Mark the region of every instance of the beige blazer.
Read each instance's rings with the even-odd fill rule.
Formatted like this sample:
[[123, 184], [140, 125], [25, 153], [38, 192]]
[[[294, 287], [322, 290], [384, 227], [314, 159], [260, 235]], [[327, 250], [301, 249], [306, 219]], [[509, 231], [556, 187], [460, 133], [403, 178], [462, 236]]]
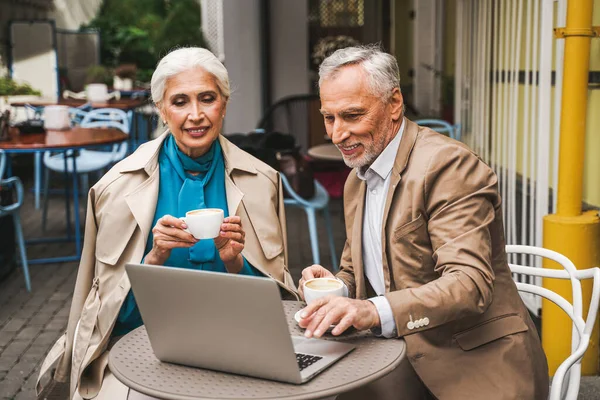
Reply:
[[[169, 133], [165, 132], [160, 137], [145, 144], [110, 170], [89, 192], [84, 244], [66, 333], [58, 340], [44, 361], [38, 382], [38, 393], [42, 390], [40, 381], [45, 374], [55, 368], [52, 383], [70, 381], [70, 397], [77, 390], [84, 399], [95, 397], [101, 387], [108, 354], [106, 350], [114, 324], [124, 299], [131, 286], [124, 269], [126, 262], [140, 262], [151, 230], [159, 189], [158, 155], [164, 140]], [[257, 269], [278, 282], [285, 297], [297, 299], [297, 292], [288, 269], [285, 216], [281, 181], [277, 172], [220, 136], [219, 140], [223, 150], [226, 173], [226, 190], [229, 215], [239, 215], [246, 233], [243, 256]]]
[[[495, 173], [465, 145], [407, 120], [393, 169], [384, 212], [382, 231], [382, 254], [386, 296], [392, 307], [398, 335], [406, 340], [408, 360], [427, 387], [438, 399], [546, 399], [548, 391], [548, 367], [536, 330], [518, 294], [507, 264], [500, 198]], [[372, 291], [364, 274], [362, 259], [362, 226], [366, 185], [353, 170], [346, 182], [344, 197], [347, 238], [338, 275], [347, 285], [351, 294], [360, 299], [368, 298]]]

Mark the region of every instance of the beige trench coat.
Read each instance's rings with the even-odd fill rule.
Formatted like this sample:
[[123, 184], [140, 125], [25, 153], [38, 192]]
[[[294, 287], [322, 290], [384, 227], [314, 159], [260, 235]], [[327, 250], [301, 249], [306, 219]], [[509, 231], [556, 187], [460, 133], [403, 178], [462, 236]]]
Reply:
[[[518, 294], [507, 263], [501, 205], [496, 175], [482, 160], [463, 144], [406, 120], [406, 126], [393, 168], [383, 216], [382, 237], [382, 254], [385, 296], [391, 305], [398, 334], [406, 340], [408, 360], [428, 389], [439, 399], [546, 399], [548, 391], [548, 367], [535, 326]], [[347, 238], [338, 275], [347, 285], [351, 296], [364, 299], [369, 297], [370, 287], [364, 273], [362, 258], [362, 231], [366, 185], [353, 171], [345, 183], [344, 204]], [[399, 399], [403, 394], [383, 390], [390, 398]]]
[[[37, 385], [38, 394], [43, 390], [41, 382], [47, 380], [46, 374], [53, 373], [50, 385], [65, 384], [70, 381], [69, 393], [72, 398], [77, 389], [84, 399], [94, 398], [101, 387], [108, 356], [107, 347], [114, 324], [125, 297], [131, 288], [124, 267], [127, 262], [140, 262], [151, 230], [159, 189], [158, 155], [163, 142], [169, 133], [165, 132], [160, 137], [145, 144], [110, 170], [89, 192], [83, 251], [73, 297], [67, 330], [51, 349], [42, 366]], [[287, 245], [283, 191], [279, 175], [275, 170], [238, 148], [223, 137], [219, 136], [225, 160], [227, 198], [229, 215], [239, 215], [246, 233], [243, 256], [256, 268], [279, 283], [284, 297], [297, 299], [297, 292], [287, 266]]]

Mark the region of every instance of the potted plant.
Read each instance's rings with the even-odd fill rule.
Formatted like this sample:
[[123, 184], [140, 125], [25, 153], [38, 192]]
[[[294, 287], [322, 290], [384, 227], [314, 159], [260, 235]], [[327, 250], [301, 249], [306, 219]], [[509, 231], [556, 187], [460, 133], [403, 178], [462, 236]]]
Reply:
[[4, 77], [0, 77], [0, 112], [8, 108], [11, 102], [26, 102], [41, 97], [41, 92], [32, 88], [29, 84], [20, 84], [15, 81], [8, 75]]
[[135, 64], [122, 64], [115, 68], [113, 83], [113, 88], [116, 90], [123, 90], [128, 91], [132, 90], [133, 86], [133, 82], [136, 77], [137, 73], [137, 68]]

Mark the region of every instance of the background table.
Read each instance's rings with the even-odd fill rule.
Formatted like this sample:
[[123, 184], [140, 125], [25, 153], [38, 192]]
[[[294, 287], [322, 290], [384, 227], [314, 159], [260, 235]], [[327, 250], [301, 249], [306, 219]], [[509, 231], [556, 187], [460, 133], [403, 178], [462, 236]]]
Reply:
[[[65, 151], [120, 143], [128, 139], [128, 135], [117, 129], [89, 128], [74, 127], [68, 130], [62, 131], [49, 130], [45, 133], [33, 134], [20, 134], [16, 128], [11, 128], [9, 132], [10, 136], [8, 140], [0, 142], [0, 148], [7, 153], [38, 153], [46, 151]], [[72, 256], [29, 260], [30, 264], [73, 261], [79, 260], [81, 253], [81, 239], [79, 209], [79, 198], [78, 181], [75, 156], [73, 156], [73, 196], [76, 254]], [[68, 200], [66, 205], [67, 211], [67, 238], [26, 240], [29, 243], [35, 243], [71, 240], [70, 216]], [[68, 199], [68, 185], [66, 185], [65, 193]], [[67, 171], [67, 160], [65, 156], [65, 171]]]
[[[387, 339], [375, 337], [368, 332], [355, 332], [336, 337], [327, 334], [324, 339], [342, 341], [355, 344], [356, 349], [305, 384], [298, 385], [266, 380], [161, 362], [154, 356], [144, 325], [126, 335], [110, 350], [109, 365], [111, 372], [124, 384], [146, 395], [175, 400], [208, 399], [314, 399], [336, 395], [364, 385], [386, 375], [398, 366], [405, 355], [405, 342], [401, 339]], [[293, 315], [305, 305], [300, 302], [291, 302], [285, 301], [284, 308], [292, 335], [303, 335], [303, 329], [299, 328]]]
[[319, 160], [332, 161], [336, 161], [343, 162], [343, 158], [342, 154], [335, 144], [329, 143], [325, 143], [309, 148], [307, 152], [309, 156], [315, 159]]
[[80, 99], [73, 99], [70, 98], [66, 99], [58, 99], [57, 101], [47, 100], [35, 100], [28, 102], [13, 102], [9, 104], [14, 107], [23, 107], [29, 105], [35, 107], [43, 107], [51, 105], [63, 105], [71, 107], [79, 107], [89, 103], [92, 108], [115, 108], [123, 110], [130, 110], [139, 107], [148, 103], [148, 100], [141, 98], [125, 98], [117, 100], [112, 99], [112, 100], [101, 102], [96, 102], [90, 103], [86, 100]]

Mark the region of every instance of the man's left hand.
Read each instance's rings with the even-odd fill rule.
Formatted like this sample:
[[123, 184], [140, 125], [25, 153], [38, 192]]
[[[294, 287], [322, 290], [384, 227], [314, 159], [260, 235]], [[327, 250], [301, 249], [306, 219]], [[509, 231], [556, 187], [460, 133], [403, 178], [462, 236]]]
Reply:
[[358, 330], [364, 330], [380, 326], [380, 321], [378, 312], [374, 304], [367, 300], [359, 300], [336, 296], [328, 296], [315, 300], [303, 310], [299, 324], [301, 327], [306, 328], [305, 337], [320, 337], [329, 329], [330, 325], [336, 325], [331, 333], [335, 336], [339, 335], [352, 326]]

